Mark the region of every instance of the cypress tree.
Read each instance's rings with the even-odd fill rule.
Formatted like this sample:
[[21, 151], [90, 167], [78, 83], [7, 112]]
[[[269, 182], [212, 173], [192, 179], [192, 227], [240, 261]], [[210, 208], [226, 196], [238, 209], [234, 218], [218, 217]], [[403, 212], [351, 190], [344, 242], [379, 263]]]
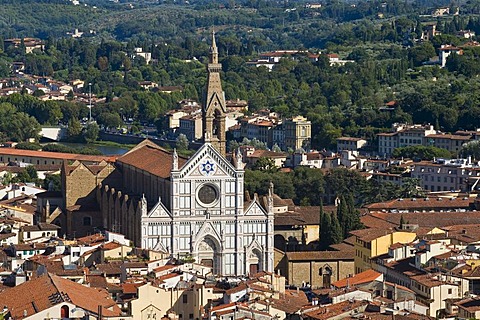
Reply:
[[340, 225], [339, 221], [336, 215], [332, 213], [331, 222], [331, 237], [330, 235], [331, 243], [329, 244], [336, 244], [342, 242], [344, 238], [342, 233], [342, 229]]
[[328, 214], [323, 214], [322, 218], [321, 227], [321, 231], [320, 248], [323, 250], [327, 248], [331, 243], [331, 219], [330, 214], [326, 213]]
[[[345, 235], [348, 229], [347, 222], [348, 224], [348, 209], [345, 198], [343, 195], [340, 198], [340, 202], [338, 207], [337, 208], [337, 213], [336, 218], [338, 219], [340, 226], [342, 234], [343, 235]], [[333, 222], [333, 217], [332, 220]]]
[[347, 212], [348, 212], [345, 220], [344, 229], [344, 233], [343, 234], [345, 238], [348, 237], [350, 231], [359, 229], [363, 228], [363, 225], [360, 220], [360, 214], [359, 210], [356, 209], [354, 203], [353, 195], [351, 193], [346, 197], [347, 202], [346, 207], [347, 205]]
[[324, 201], [320, 200], [320, 204], [319, 221], [319, 237], [318, 241], [319, 245], [319, 248], [321, 248], [321, 241], [323, 237], [324, 229], [323, 231], [322, 225], [324, 218], [323, 219], [324, 214], [323, 207], [323, 202]]

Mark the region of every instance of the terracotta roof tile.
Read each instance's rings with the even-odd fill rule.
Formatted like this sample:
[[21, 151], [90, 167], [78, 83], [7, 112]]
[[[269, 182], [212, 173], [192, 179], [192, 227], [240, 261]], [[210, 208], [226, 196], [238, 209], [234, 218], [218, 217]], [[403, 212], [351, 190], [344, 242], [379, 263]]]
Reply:
[[92, 313], [96, 314], [98, 305], [102, 305], [104, 316], [121, 316], [121, 310], [109, 296], [107, 292], [87, 287], [72, 281], [51, 274], [47, 274], [26, 282], [20, 285], [4, 291], [0, 293], [0, 300], [4, 306], [6, 306], [14, 319], [20, 319], [24, 316], [24, 312], [30, 316], [62, 302], [68, 301]]
[[323, 307], [317, 307], [312, 310], [308, 310], [303, 314], [311, 319], [316, 319], [320, 320], [329, 319], [344, 313], [349, 313], [353, 310], [362, 306], [365, 306], [369, 303], [365, 301], [344, 301], [339, 303], [330, 305]]
[[376, 212], [370, 213], [370, 215], [389, 222], [393, 223], [398, 226], [400, 221], [401, 216], [403, 216], [405, 221], [407, 221], [411, 224], [416, 224], [422, 227], [436, 227], [440, 228], [448, 226], [457, 225], [478, 224], [480, 221], [480, 211], [468, 211], [464, 212], [420, 212], [396, 213]]
[[[132, 150], [116, 160], [121, 163], [137, 167], [138, 169], [143, 170], [159, 177], [166, 179], [170, 177], [173, 159], [172, 154], [166, 150], [155, 145], [149, 144], [144, 144]], [[186, 163], [187, 159], [179, 157], [179, 167], [182, 167]]]
[[114, 162], [117, 156], [107, 156], [87, 155], [67, 153], [55, 152], [39, 151], [19, 149], [9, 148], [0, 148], [0, 155], [9, 156], [17, 156], [32, 157], [52, 159], [62, 160], [66, 160], [75, 161], [75, 160], [92, 162], [100, 162], [104, 160], [110, 162]]
[[390, 210], [394, 209], [399, 210], [406, 210], [408, 209], [413, 210], [426, 210], [435, 209], [439, 211], [441, 209], [467, 209], [473, 204], [474, 198], [444, 198], [431, 197], [427, 198], [419, 198], [397, 199], [392, 200], [384, 202], [375, 203], [364, 206], [371, 211], [376, 210]]
[[354, 286], [359, 284], [368, 283], [378, 279], [382, 276], [382, 274], [371, 269], [370, 269], [363, 272], [357, 274], [352, 277], [342, 279], [338, 281], [332, 283], [332, 285], [338, 288], [343, 288], [349, 286]]

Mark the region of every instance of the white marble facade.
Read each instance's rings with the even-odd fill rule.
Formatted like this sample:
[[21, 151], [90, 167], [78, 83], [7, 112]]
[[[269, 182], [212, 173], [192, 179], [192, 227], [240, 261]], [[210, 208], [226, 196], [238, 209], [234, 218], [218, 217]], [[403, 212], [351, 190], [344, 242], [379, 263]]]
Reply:
[[[177, 258], [193, 258], [196, 262], [212, 266], [215, 274], [228, 275], [244, 275], [263, 270], [273, 272], [274, 238], [274, 219], [271, 189], [266, 210], [262, 207], [256, 197], [248, 203], [244, 203], [244, 175], [243, 164], [239, 158], [236, 167], [229, 162], [210, 143], [205, 143], [182, 167], [178, 167], [177, 155], [174, 153], [171, 175], [170, 210], [162, 203], [162, 199], [150, 210], [142, 209], [141, 226], [142, 247], [152, 249], [162, 250], [170, 253]], [[142, 206], [146, 209], [146, 200]]]

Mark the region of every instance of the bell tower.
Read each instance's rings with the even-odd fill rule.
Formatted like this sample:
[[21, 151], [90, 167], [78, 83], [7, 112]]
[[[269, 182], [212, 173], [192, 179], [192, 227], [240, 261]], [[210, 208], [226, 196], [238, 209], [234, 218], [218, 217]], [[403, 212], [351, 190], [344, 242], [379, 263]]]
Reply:
[[209, 54], [209, 62], [207, 65], [208, 76], [205, 100], [203, 106], [203, 141], [210, 143], [225, 157], [226, 152], [226, 132], [225, 118], [226, 108], [225, 95], [222, 89], [220, 75], [221, 65], [218, 61], [218, 51], [215, 39], [215, 33], [213, 30], [212, 35], [212, 43]]

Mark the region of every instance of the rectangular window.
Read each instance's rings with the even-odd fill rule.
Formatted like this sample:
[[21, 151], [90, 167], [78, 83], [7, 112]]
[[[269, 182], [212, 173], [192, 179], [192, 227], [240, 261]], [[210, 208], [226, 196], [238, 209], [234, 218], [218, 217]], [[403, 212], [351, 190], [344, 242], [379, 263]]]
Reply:
[[182, 209], [190, 208], [190, 197], [180, 197], [180, 205], [179, 203], [180, 209]]
[[188, 296], [187, 295], [183, 295], [182, 297], [183, 301], [184, 304], [188, 303]]

